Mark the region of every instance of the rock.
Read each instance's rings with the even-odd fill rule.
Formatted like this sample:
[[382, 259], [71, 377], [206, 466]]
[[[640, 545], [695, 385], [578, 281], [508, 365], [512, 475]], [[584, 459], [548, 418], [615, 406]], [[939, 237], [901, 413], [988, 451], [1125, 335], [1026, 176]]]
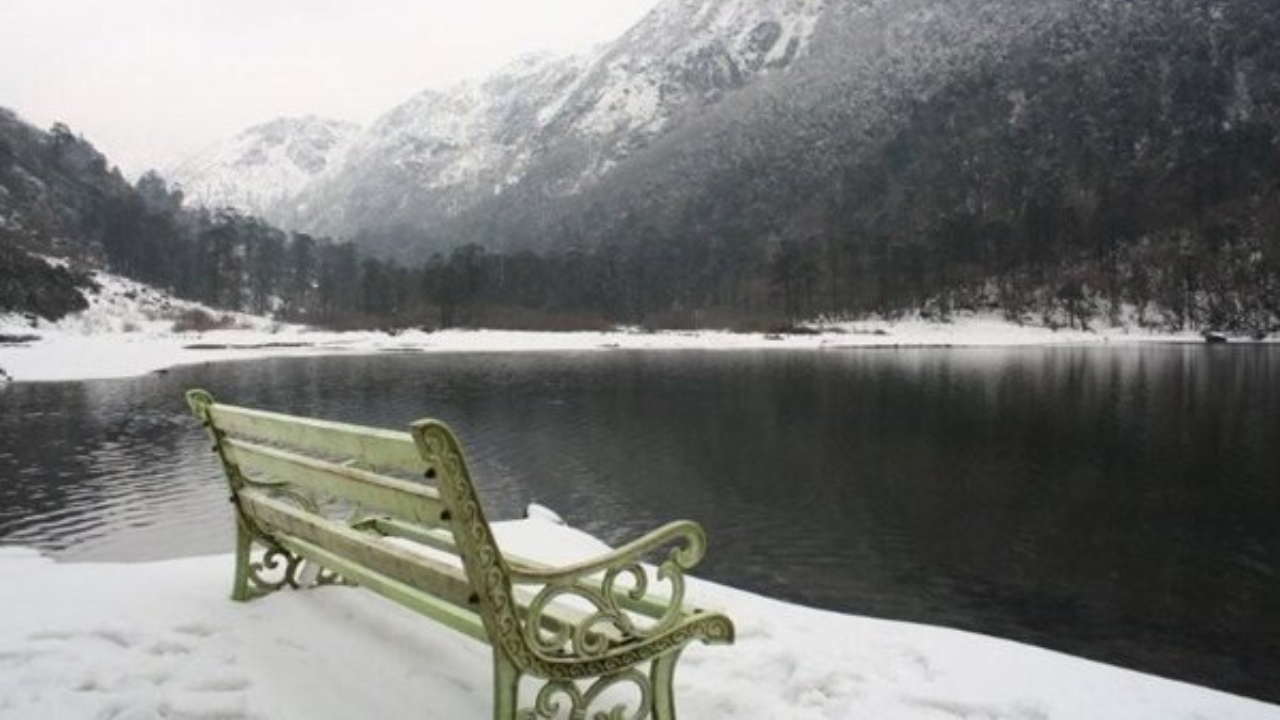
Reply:
[[79, 289], [84, 284], [65, 268], [52, 266], [43, 260], [15, 247], [0, 242], [0, 312], [13, 312], [23, 314], [28, 320], [36, 316], [53, 322], [71, 313], [88, 309], [88, 303]]

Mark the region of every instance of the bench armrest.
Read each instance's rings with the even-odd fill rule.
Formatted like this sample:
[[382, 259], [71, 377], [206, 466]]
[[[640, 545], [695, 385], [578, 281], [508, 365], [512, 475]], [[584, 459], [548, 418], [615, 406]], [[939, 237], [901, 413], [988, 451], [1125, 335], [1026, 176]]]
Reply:
[[564, 585], [576, 583], [599, 573], [612, 570], [628, 571], [658, 549], [678, 542], [683, 544], [672, 548], [666, 559], [659, 565], [659, 578], [664, 577], [663, 572], [682, 572], [692, 568], [704, 557], [707, 542], [705, 533], [699, 524], [691, 521], [674, 521], [624, 545], [586, 560], [558, 567], [536, 567], [515, 563], [511, 569], [511, 579], [518, 584]]
[[[676, 521], [616, 549], [587, 560], [561, 567], [545, 568], [516, 565], [509, 569], [513, 584], [537, 586], [522, 619], [523, 631], [530, 648], [541, 657], [582, 662], [626, 654], [658, 652], [677, 636], [723, 639], [732, 637], [731, 625], [723, 617], [685, 608], [685, 572], [696, 565], [706, 550], [706, 537], [700, 525], [689, 521]], [[651, 554], [657, 562], [651, 566], [643, 561]]]

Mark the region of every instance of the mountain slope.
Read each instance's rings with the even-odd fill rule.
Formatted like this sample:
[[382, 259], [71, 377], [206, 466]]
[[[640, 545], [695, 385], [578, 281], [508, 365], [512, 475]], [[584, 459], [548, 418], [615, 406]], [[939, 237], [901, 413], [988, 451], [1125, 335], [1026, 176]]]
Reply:
[[[645, 214], [645, 223], [679, 225], [687, 212], [677, 208], [719, 179], [748, 174], [740, 193], [775, 194], [774, 185], [819, 186], [835, 165], [869, 146], [864, 140], [904, 113], [906, 104], [937, 90], [957, 74], [1062, 20], [1074, 4], [1055, 1], [1022, 6], [1003, 0], [974, 0], [958, 3], [916, 0], [827, 3], [820, 0], [668, 0], [633, 28], [588, 59], [516, 65], [486, 82], [420, 96], [385, 116], [358, 140], [347, 165], [325, 175], [303, 193], [303, 212], [283, 220], [316, 231], [349, 235], [381, 228], [414, 227], [435, 246], [477, 241], [492, 245], [545, 247], [564, 242], [566, 232], [591, 245], [617, 234], [618, 203]], [[612, 227], [590, 228], [596, 215], [614, 217]], [[465, 135], [446, 131], [453, 123], [470, 129]], [[655, 191], [676, 201], [674, 205], [656, 202]]]
[[827, 185], [836, 169], [870, 152], [916, 100], [929, 97], [984, 60], [1049, 28], [1068, 12], [1072, 3], [1052, 1], [1012, 7], [1006, 0], [971, 0], [959, 3], [903, 0], [836, 4], [826, 8], [812, 38], [811, 50], [783, 72], [775, 73], [687, 119], [682, 126], [651, 142], [646, 150], [587, 193], [566, 202], [546, 202], [545, 183], [539, 175], [509, 198], [491, 200], [477, 215], [487, 218], [512, 216], [496, 234], [515, 245], [555, 241], [566, 234], [590, 245], [625, 235], [629, 226], [642, 222], [648, 234], [683, 235], [690, 224], [752, 226], [759, 237], [777, 229], [781, 220], [799, 213]]
[[463, 83], [442, 91], [426, 91], [382, 116], [355, 140], [344, 162], [333, 162], [293, 200], [264, 202], [256, 174], [269, 175], [280, 159], [270, 159], [258, 169], [236, 170], [242, 164], [220, 157], [213, 182], [196, 182], [203, 159], [185, 163], [178, 176], [184, 188], [199, 200], [231, 201], [288, 226], [341, 235], [395, 226], [433, 228], [522, 182], [535, 168], [537, 191], [556, 197], [574, 196], [681, 123], [802, 57], [827, 0], [676, 0], [662, 4], [624, 36], [586, 57], [559, 58], [540, 56], [522, 58], [483, 81]]
[[668, 284], [671, 301], [695, 307], [741, 296], [736, 287], [765, 280], [794, 313], [890, 310], [941, 302], [941, 308], [997, 306], [1019, 319], [1028, 311], [1050, 323], [1084, 322], [1092, 307], [1112, 315], [1136, 306], [1140, 321], [1182, 327], [1206, 324], [1261, 333], [1280, 318], [1280, 239], [1271, 231], [1280, 212], [1280, 7], [1256, 0], [1211, 5], [1190, 0], [1122, 3], [899, 0], [832, 5], [822, 17], [806, 56], [667, 132], [592, 186], [568, 198], [546, 192], [544, 168], [532, 168], [523, 182], [446, 226], [453, 242], [503, 241], [507, 247], [608, 247], [638, 279], [635, 293]]
[[168, 175], [183, 192], [189, 204], [213, 208], [230, 206], [259, 216], [274, 217], [296, 210], [291, 203], [312, 180], [341, 163], [360, 128], [354, 124], [310, 116], [298, 118], [282, 118], [249, 128], [227, 142], [213, 146], [173, 168]]
[[444, 92], [425, 91], [376, 120], [354, 143], [344, 164], [323, 175], [300, 196], [298, 213], [275, 215], [283, 223], [328, 233], [352, 233], [358, 230], [399, 223], [425, 223], [436, 217], [451, 215], [518, 178], [537, 149], [531, 130], [538, 128], [538, 116], [571, 83], [581, 69], [579, 60], [534, 56], [522, 58], [481, 83], [464, 83]]

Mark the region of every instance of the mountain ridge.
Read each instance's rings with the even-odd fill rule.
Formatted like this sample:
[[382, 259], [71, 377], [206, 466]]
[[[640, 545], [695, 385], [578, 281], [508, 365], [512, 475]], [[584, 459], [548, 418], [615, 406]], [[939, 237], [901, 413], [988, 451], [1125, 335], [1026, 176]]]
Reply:
[[[354, 143], [346, 163], [317, 175], [290, 205], [255, 206], [268, 220], [318, 233], [348, 235], [385, 225], [425, 226], [453, 217], [522, 180], [531, 165], [540, 168], [539, 192], [568, 197], [591, 185], [672, 126], [764, 75], [784, 68], [801, 55], [827, 0], [670, 0], [660, 5], [620, 38], [583, 57], [518, 59], [489, 77], [440, 90], [426, 90], [379, 117]], [[193, 199], [209, 205], [234, 204], [240, 194], [231, 183], [224, 193], [196, 193]], [[176, 178], [185, 188], [193, 183], [179, 171]], [[448, 121], [472, 129], [462, 133]]]
[[248, 128], [227, 141], [209, 147], [166, 171], [192, 204], [213, 207], [232, 206], [253, 214], [270, 217], [291, 211], [298, 196], [310, 182], [333, 166], [341, 163], [360, 127], [353, 123], [307, 115], [277, 118]]

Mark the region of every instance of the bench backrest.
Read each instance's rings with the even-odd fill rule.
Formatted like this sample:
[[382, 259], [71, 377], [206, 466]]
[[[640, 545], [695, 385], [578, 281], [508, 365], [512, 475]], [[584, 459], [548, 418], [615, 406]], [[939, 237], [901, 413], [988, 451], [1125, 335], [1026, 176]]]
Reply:
[[446, 425], [432, 419], [413, 422], [410, 432], [396, 432], [220, 404], [205, 390], [188, 391], [187, 402], [212, 433], [234, 494], [248, 487], [273, 487], [295, 496], [337, 499], [368, 513], [378, 513], [419, 526], [450, 530], [470, 588], [470, 603], [481, 617], [489, 640], [517, 664], [532, 657], [520, 624], [508, 565], [495, 540], [474, 487], [460, 443]]
[[410, 522], [442, 526], [445, 509], [436, 490], [409, 477], [421, 478], [426, 466], [410, 434], [287, 415], [217, 403], [204, 391], [193, 391], [187, 395], [193, 410], [218, 435], [218, 450], [229, 468], [235, 468], [242, 476], [229, 478], [235, 483], [253, 479], [286, 484], [306, 493], [348, 501], [367, 510], [381, 512]]

